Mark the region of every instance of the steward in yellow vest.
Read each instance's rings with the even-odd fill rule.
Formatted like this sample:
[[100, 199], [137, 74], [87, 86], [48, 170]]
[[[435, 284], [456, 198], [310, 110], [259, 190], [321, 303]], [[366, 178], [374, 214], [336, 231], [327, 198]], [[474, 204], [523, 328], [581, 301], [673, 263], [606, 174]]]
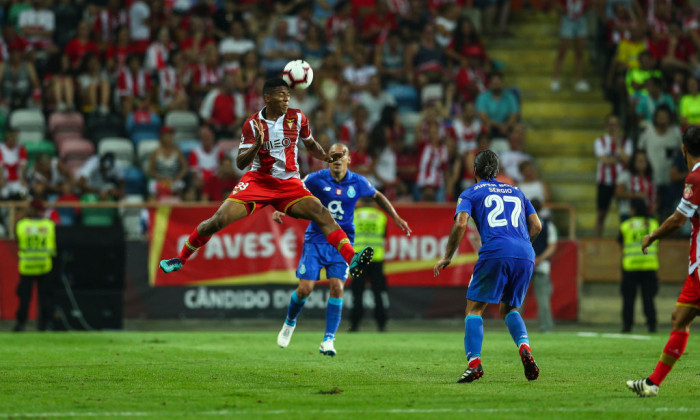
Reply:
[[657, 271], [659, 267], [658, 254], [658, 241], [649, 246], [646, 256], [642, 251], [642, 241], [645, 236], [658, 228], [659, 224], [656, 220], [648, 216], [647, 206], [644, 200], [635, 199], [631, 203], [631, 217], [620, 224], [620, 239], [622, 246], [622, 278], [621, 291], [623, 298], [623, 308], [622, 312], [623, 332], [631, 332], [634, 321], [634, 306], [637, 290], [641, 289], [643, 307], [649, 332], [655, 332], [657, 323], [654, 298], [658, 290], [658, 280]]
[[39, 306], [38, 329], [42, 331], [47, 329], [53, 314], [52, 303], [51, 299], [53, 292], [51, 272], [52, 268], [52, 259], [56, 254], [56, 239], [54, 222], [44, 217], [45, 209], [44, 203], [38, 199], [34, 199], [31, 203], [26, 216], [16, 223], [16, 234], [18, 245], [18, 254], [19, 260], [18, 267], [20, 279], [17, 289], [17, 295], [20, 301], [16, 315], [17, 323], [13, 331], [24, 331], [31, 299], [33, 283], [37, 282]]

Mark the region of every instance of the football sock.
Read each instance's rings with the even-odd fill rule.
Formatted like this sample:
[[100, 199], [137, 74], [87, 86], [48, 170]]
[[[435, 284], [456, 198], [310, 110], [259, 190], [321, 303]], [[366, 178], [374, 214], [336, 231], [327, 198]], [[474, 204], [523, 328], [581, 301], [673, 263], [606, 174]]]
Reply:
[[674, 365], [684, 352], [688, 339], [690, 333], [683, 331], [672, 331], [658, 363], [653, 373], [647, 378], [656, 385], [660, 385]]
[[197, 228], [195, 228], [184, 245], [177, 257], [181, 259], [183, 263], [187, 261], [190, 256], [198, 249], [206, 244], [211, 238], [211, 236], [203, 236], [199, 234]]
[[505, 318], [505, 322], [511, 335], [513, 340], [518, 347], [519, 348], [519, 352], [526, 348], [530, 351], [529, 344], [529, 338], [527, 332], [526, 327], [522, 318], [518, 311], [512, 311], [507, 314]]
[[478, 359], [476, 364], [480, 363], [480, 356], [483, 340], [483, 318], [478, 315], [468, 315], [465, 319], [465, 333], [464, 344], [467, 360], [471, 362]]
[[339, 298], [329, 297], [327, 306], [326, 311], [326, 327], [324, 336], [323, 341], [331, 339], [334, 339], [335, 334], [339, 326], [341, 318], [343, 299]]
[[292, 294], [288, 308], [288, 311], [285, 323], [290, 326], [295, 326], [297, 318], [299, 314], [303, 308], [304, 304], [308, 298], [299, 299], [295, 290]]
[[326, 239], [327, 239], [328, 243], [335, 247], [340, 253], [347, 263], [350, 264], [354, 256], [355, 251], [346, 234], [342, 229], [337, 229], [329, 234]]

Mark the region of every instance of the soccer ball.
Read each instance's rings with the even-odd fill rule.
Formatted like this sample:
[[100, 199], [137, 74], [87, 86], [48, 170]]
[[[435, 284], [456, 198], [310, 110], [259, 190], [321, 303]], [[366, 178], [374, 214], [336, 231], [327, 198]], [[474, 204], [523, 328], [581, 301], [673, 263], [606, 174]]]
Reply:
[[313, 80], [313, 71], [310, 65], [305, 60], [294, 60], [287, 63], [283, 70], [282, 77], [284, 81], [288, 84], [290, 88], [302, 90], [309, 87]]

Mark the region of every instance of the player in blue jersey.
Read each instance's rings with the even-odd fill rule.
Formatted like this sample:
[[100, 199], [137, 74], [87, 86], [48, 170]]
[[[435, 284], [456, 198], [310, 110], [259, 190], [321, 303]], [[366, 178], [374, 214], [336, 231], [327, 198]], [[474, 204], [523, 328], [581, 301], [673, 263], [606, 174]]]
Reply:
[[[335, 356], [334, 340], [341, 318], [344, 284], [348, 276], [348, 265], [337, 249], [328, 243], [318, 225], [312, 221], [306, 230], [303, 249], [296, 274], [300, 285], [292, 294], [286, 319], [276, 341], [282, 349], [288, 346], [296, 324], [297, 318], [320, 276], [321, 269], [325, 268], [327, 277], [330, 283], [330, 294], [326, 311], [326, 330], [318, 352], [325, 355]], [[381, 192], [377, 191], [365, 177], [347, 169], [350, 161], [348, 148], [342, 144], [335, 144], [329, 149], [329, 153], [344, 152], [344, 156], [331, 164], [329, 168], [309, 174], [304, 180], [304, 184], [312, 194], [320, 200], [347, 235], [351, 242], [354, 242], [354, 212], [357, 201], [362, 197], [373, 197], [381, 209], [385, 211], [406, 234], [410, 236], [411, 230], [406, 221], [402, 220], [389, 201]], [[274, 212], [273, 217], [280, 224], [285, 213]]]
[[463, 192], [458, 199], [454, 223], [452, 227], [444, 256], [434, 267], [434, 276], [449, 265], [456, 250], [466, 231], [468, 220], [472, 218], [481, 236], [482, 243], [467, 293], [464, 343], [468, 366], [457, 383], [471, 382], [482, 377], [481, 352], [483, 337], [483, 322], [482, 315], [489, 303], [499, 303], [501, 313], [512, 337], [518, 347], [527, 380], [535, 380], [539, 375], [539, 368], [532, 356], [526, 327], [518, 311], [526, 294], [533, 271], [535, 255], [531, 242], [542, 229], [540, 221], [532, 205], [518, 188], [495, 181], [499, 168], [499, 159], [490, 149], [478, 153], [475, 158], [475, 178], [478, 182]]

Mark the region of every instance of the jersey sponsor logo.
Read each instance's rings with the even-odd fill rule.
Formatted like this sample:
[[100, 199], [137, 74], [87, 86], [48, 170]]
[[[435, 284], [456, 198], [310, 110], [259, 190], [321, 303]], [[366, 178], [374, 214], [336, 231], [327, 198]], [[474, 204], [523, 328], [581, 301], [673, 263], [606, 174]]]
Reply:
[[686, 200], [690, 199], [693, 195], [693, 184], [685, 184], [685, 186], [683, 194], [683, 198], [687, 199]]
[[292, 129], [296, 121], [296, 119], [286, 119], [286, 122], [289, 129]]
[[328, 192], [331, 190], [331, 187], [327, 186], [323, 188], [323, 191]]
[[338, 200], [334, 200], [329, 202], [327, 207], [331, 213], [333, 218], [339, 220], [343, 220], [344, 214], [344, 212], [342, 208], [342, 202]]
[[263, 142], [262, 149], [270, 151], [269, 150], [277, 148], [286, 148], [290, 146], [291, 144], [291, 139], [287, 137], [285, 137], [281, 139], [270, 140]]
[[350, 186], [347, 193], [348, 197], [353, 198], [356, 196], [356, 192], [353, 186]]

